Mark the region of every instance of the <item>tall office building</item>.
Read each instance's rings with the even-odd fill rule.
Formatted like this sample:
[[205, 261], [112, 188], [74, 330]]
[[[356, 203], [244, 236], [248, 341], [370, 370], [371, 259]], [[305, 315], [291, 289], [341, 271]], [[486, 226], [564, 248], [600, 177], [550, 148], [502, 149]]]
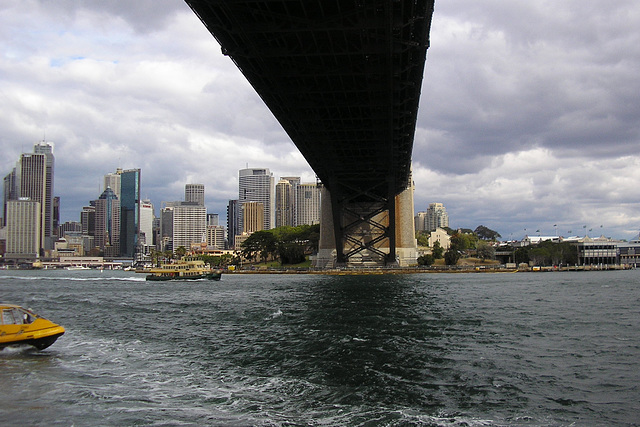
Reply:
[[3, 210], [2, 225], [6, 227], [7, 213], [7, 205], [8, 201], [18, 199], [17, 179], [15, 166], [4, 178], [3, 187]]
[[173, 222], [172, 226], [173, 230], [172, 240], [174, 252], [177, 248], [182, 246], [189, 251], [192, 243], [200, 243], [206, 241], [206, 207], [194, 204], [183, 204], [178, 206], [173, 207]]
[[173, 249], [172, 241], [173, 237], [173, 214], [174, 206], [172, 205], [161, 207], [160, 216], [160, 225], [159, 238], [156, 242], [156, 246], [158, 250], [163, 251], [172, 251]]
[[121, 197], [121, 175], [124, 171], [120, 168], [117, 168], [116, 172], [107, 174], [104, 177], [104, 189], [108, 188], [108, 187], [112, 189], [116, 196], [120, 199]]
[[290, 226], [294, 226], [294, 190], [291, 182], [285, 179], [281, 179], [275, 186], [275, 227]]
[[264, 205], [259, 202], [245, 202], [242, 206], [243, 228], [243, 233], [250, 233], [258, 231], [264, 230]]
[[229, 248], [235, 248], [235, 236], [239, 234], [238, 220], [239, 216], [238, 209], [238, 200], [229, 200], [227, 208], [227, 239]]
[[219, 222], [219, 214], [215, 213], [207, 213], [207, 225], [220, 225]]
[[426, 213], [425, 224], [425, 231], [435, 231], [439, 227], [449, 227], [449, 220], [448, 215], [445, 208], [442, 203], [430, 203]]
[[205, 192], [205, 188], [203, 184], [185, 184], [185, 202], [190, 203], [194, 203], [198, 205], [204, 206], [205, 202], [204, 198]]
[[95, 245], [105, 253], [105, 256], [118, 256], [121, 231], [120, 202], [112, 189], [108, 186], [95, 202]]
[[40, 231], [41, 235], [40, 242], [41, 252], [45, 249], [50, 249], [52, 244], [51, 239], [52, 215], [51, 211], [47, 212], [46, 209], [52, 209], [52, 198], [47, 192], [48, 185], [47, 176], [47, 158], [45, 154], [28, 154], [26, 153], [21, 155], [17, 167], [17, 193], [19, 198], [26, 198], [40, 203]]
[[55, 220], [54, 207], [54, 198], [53, 194], [54, 188], [54, 167], [55, 159], [53, 153], [53, 146], [43, 141], [34, 146], [34, 153], [44, 155], [45, 159], [45, 194], [43, 204], [44, 221], [43, 222], [44, 226], [43, 235], [45, 239], [43, 243], [45, 249], [53, 249], [54, 245], [53, 237], [55, 233], [55, 228], [54, 224]]
[[121, 173], [120, 202], [121, 215], [120, 242], [120, 256], [129, 258], [133, 258], [138, 244], [140, 213], [139, 209], [140, 195], [140, 169], [125, 170]]
[[143, 200], [140, 204], [140, 228], [139, 239], [144, 248], [144, 253], [149, 253], [150, 248], [154, 246], [153, 224], [155, 215], [154, 214], [154, 207], [150, 200]]
[[262, 229], [267, 230], [272, 228], [275, 224], [275, 211], [274, 207], [275, 203], [274, 178], [272, 173], [268, 169], [262, 168], [248, 168], [239, 171], [239, 199], [238, 197], [239, 219], [238, 224], [240, 229], [237, 231], [242, 232], [247, 231], [242, 228], [244, 222], [242, 206], [248, 202], [255, 202], [262, 203], [264, 212], [263, 225]]
[[95, 201], [90, 201], [90, 205], [82, 208], [80, 219], [80, 223], [82, 224], [82, 234], [86, 236], [95, 236], [95, 214], [96, 210]]
[[17, 200], [8, 200], [7, 206], [6, 247], [5, 257], [10, 258], [23, 259], [21, 258], [36, 259], [40, 254], [42, 234], [40, 228], [42, 222], [40, 217], [42, 212], [40, 202], [31, 200], [27, 198], [21, 198]]
[[296, 186], [295, 197], [295, 225], [305, 225], [320, 224], [320, 212], [321, 190], [317, 183], [304, 183]]
[[219, 249], [225, 249], [224, 227], [219, 225], [207, 225], [207, 236], [206, 241], [207, 243], [207, 247], [211, 247]]

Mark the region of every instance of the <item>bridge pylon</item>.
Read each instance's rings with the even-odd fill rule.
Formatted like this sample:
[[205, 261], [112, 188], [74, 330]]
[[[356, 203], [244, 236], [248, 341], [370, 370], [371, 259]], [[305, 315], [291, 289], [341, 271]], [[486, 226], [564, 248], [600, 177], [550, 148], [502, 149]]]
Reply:
[[352, 267], [411, 266], [417, 264], [417, 243], [415, 237], [413, 196], [414, 186], [410, 185], [399, 194], [385, 198], [366, 192], [348, 198], [337, 196], [325, 187], [322, 188], [321, 203], [320, 238], [319, 249], [315, 264], [319, 268]]

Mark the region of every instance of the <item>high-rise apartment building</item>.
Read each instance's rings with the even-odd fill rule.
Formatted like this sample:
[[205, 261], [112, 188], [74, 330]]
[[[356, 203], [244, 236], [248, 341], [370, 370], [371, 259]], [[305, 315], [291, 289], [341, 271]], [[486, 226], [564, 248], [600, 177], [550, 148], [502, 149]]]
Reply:
[[194, 204], [183, 204], [173, 207], [173, 222], [172, 226], [173, 230], [172, 241], [174, 251], [181, 246], [190, 251], [191, 243], [200, 243], [206, 241], [206, 207]]
[[294, 188], [290, 181], [282, 179], [275, 185], [275, 227], [290, 226], [294, 226]]
[[134, 257], [138, 242], [140, 219], [139, 202], [140, 204], [140, 169], [125, 170], [121, 173], [120, 202], [121, 215], [120, 242], [120, 256], [130, 258]]
[[185, 184], [185, 202], [190, 203], [194, 203], [198, 205], [205, 206], [205, 186], [202, 184]]
[[40, 202], [25, 198], [21, 198], [17, 200], [8, 200], [7, 206], [6, 247], [5, 257], [9, 258], [24, 259], [22, 258], [34, 259], [38, 258], [40, 254], [42, 245], [41, 242], [42, 234], [40, 229], [42, 222], [40, 218], [42, 211]]
[[442, 203], [430, 203], [426, 213], [425, 222], [425, 231], [433, 231], [440, 227], [449, 227], [449, 220], [448, 215], [445, 208]]
[[321, 197], [321, 190], [317, 183], [304, 183], [302, 184], [298, 184], [295, 188], [295, 225], [306, 225], [319, 224], [321, 211], [320, 205]]
[[272, 173], [267, 168], [248, 168], [239, 171], [239, 199], [238, 197], [239, 219], [238, 224], [240, 228], [239, 232], [247, 231], [242, 228], [244, 222], [242, 206], [248, 202], [255, 202], [262, 203], [263, 207], [264, 216], [262, 229], [267, 230], [272, 228], [275, 224], [275, 211], [274, 207], [275, 203], [274, 178]]

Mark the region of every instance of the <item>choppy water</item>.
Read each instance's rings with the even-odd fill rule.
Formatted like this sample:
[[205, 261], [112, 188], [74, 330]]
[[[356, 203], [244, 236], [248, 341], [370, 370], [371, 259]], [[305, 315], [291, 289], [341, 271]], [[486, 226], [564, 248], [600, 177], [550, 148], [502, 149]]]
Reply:
[[0, 352], [0, 425], [238, 425], [465, 426], [510, 425], [520, 426], [637, 425], [640, 415], [640, 271], [512, 274], [426, 274], [399, 276], [227, 275], [219, 282], [145, 282], [142, 275], [124, 272], [72, 271], [1, 271], [0, 300], [25, 306], [66, 327], [67, 333], [45, 351], [6, 349]]

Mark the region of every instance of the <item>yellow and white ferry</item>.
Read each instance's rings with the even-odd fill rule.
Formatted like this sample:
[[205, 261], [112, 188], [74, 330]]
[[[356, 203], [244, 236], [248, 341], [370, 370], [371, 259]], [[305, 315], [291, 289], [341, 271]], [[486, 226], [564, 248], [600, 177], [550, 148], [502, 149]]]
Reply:
[[142, 270], [139, 272], [148, 273], [145, 280], [152, 281], [185, 280], [207, 279], [212, 280], [220, 280], [222, 273], [220, 270], [213, 270], [209, 267], [199, 258], [192, 256], [187, 256], [181, 259], [170, 262], [165, 262], [161, 263], [157, 266]]

